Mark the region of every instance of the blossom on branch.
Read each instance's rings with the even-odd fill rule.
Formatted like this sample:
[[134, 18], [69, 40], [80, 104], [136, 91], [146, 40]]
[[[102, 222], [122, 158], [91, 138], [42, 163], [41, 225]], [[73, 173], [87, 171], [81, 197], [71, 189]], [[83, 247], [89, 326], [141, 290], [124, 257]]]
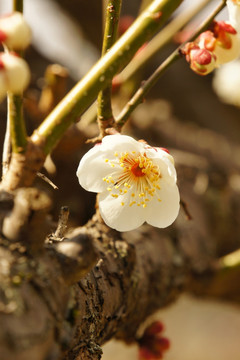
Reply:
[[164, 150], [160, 148], [154, 148], [143, 142], [139, 142], [128, 136], [124, 135], [111, 135], [104, 137], [101, 144], [97, 145], [85, 154], [81, 160], [77, 171], [77, 175], [81, 186], [86, 190], [99, 193], [99, 208], [101, 216], [107, 225], [119, 231], [130, 231], [142, 225], [145, 221], [151, 225], [161, 228], [166, 227], [173, 223], [177, 216], [179, 211], [179, 192], [176, 183], [176, 173], [172, 156]]
[[222, 21], [214, 21], [212, 25], [212, 31], [206, 31], [202, 33], [196, 41], [196, 42], [200, 48], [205, 49], [212, 52], [216, 57], [216, 62], [215, 66], [217, 67], [222, 64], [229, 62], [235, 59], [239, 56], [240, 50], [240, 39], [239, 35], [233, 26], [229, 23]]
[[229, 16], [229, 20], [233, 27], [239, 32], [240, 32], [240, 1], [238, 0], [227, 0], [226, 4], [227, 6]]
[[193, 42], [186, 43], [181, 52], [184, 56], [185, 54], [186, 59], [190, 64], [190, 68], [195, 72], [200, 75], [206, 75], [211, 72], [220, 65], [231, 61], [235, 59], [239, 56], [240, 52], [240, 37], [238, 33], [233, 26], [229, 23], [222, 21], [214, 21], [211, 30], [208, 30], [200, 34], [198, 38]]
[[30, 44], [31, 38], [31, 30], [29, 26], [26, 22], [23, 16], [20, 12], [15, 12], [10, 14], [1, 16], [0, 19], [0, 43], [4, 43], [10, 50], [18, 51], [23, 50]]

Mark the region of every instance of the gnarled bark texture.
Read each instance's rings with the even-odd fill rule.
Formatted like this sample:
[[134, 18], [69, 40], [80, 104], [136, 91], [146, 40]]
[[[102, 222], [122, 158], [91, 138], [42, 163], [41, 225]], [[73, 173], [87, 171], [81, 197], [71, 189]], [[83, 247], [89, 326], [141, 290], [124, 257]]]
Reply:
[[[196, 275], [201, 278], [212, 266], [211, 257], [203, 257], [209, 259], [204, 266], [193, 267], [188, 258], [194, 254], [187, 254], [174, 242], [175, 230], [161, 232], [147, 226], [133, 232], [122, 235], [108, 228], [96, 217], [86, 227], [75, 231], [70, 239], [61, 242], [50, 239], [43, 250], [36, 256], [31, 255], [31, 248], [26, 248], [19, 242], [9, 243], [9, 240], [1, 239], [0, 255], [0, 275], [1, 279], [0, 300], [0, 345], [1, 359], [5, 360], [88, 359], [99, 359], [101, 355], [100, 345], [115, 336], [128, 342], [134, 341], [138, 328], [148, 315], [175, 300], [182, 291], [190, 287], [192, 278]], [[78, 269], [71, 266], [78, 263]], [[76, 274], [81, 280], [76, 282]], [[93, 269], [89, 271], [95, 262]]]

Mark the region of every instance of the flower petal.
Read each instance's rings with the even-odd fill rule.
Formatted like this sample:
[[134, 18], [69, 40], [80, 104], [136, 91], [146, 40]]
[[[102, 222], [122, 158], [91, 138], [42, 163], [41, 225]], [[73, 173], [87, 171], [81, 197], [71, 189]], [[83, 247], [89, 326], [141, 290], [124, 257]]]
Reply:
[[102, 141], [102, 145], [108, 152], [115, 151], [113, 152], [120, 151], [124, 152], [129, 151], [141, 151], [143, 147], [142, 143], [135, 140], [131, 137], [126, 135], [121, 135], [115, 134], [117, 135], [109, 135], [104, 137]]
[[154, 164], [158, 166], [163, 180], [171, 184], [177, 183], [176, 182], [177, 177], [175, 168], [172, 160], [171, 159], [172, 157], [165, 152], [161, 150], [156, 151], [152, 150], [148, 150], [146, 153], [149, 158], [153, 159], [154, 163]]
[[106, 184], [103, 180], [103, 178], [111, 173], [111, 169], [108, 163], [105, 162], [106, 157], [105, 153], [102, 149], [102, 145], [96, 145], [85, 154], [82, 158], [79, 164], [77, 171], [77, 176], [79, 180], [80, 185], [85, 189], [92, 192], [101, 192], [106, 190]]
[[[180, 198], [178, 189], [177, 185], [170, 186], [169, 184], [163, 183], [160, 192], [159, 190], [157, 196], [154, 196], [146, 209], [146, 222], [155, 227], [164, 228], [172, 224], [176, 218], [178, 214], [180, 205]], [[159, 197], [161, 201], [158, 200]]]
[[107, 176], [111, 175], [113, 171], [110, 166], [108, 162], [106, 162], [107, 159], [111, 160], [115, 160], [114, 153], [119, 152], [134, 151], [138, 151], [142, 148], [142, 144], [138, 142], [129, 136], [123, 135], [110, 135], [104, 137], [100, 145], [96, 145], [90, 150], [85, 154], [81, 160], [77, 170], [77, 176], [79, 180], [80, 185], [85, 189], [92, 192], [101, 192], [106, 190], [106, 183], [102, 179]]
[[[105, 223], [110, 227], [119, 231], [129, 231], [137, 228], [143, 224], [145, 220], [145, 209], [141, 207], [136, 205], [130, 206], [129, 203], [129, 197], [119, 196], [118, 198], [114, 198], [107, 192], [105, 192], [99, 195], [99, 207], [100, 213]], [[126, 200], [125, 204], [122, 207], [121, 202], [125, 201]]]

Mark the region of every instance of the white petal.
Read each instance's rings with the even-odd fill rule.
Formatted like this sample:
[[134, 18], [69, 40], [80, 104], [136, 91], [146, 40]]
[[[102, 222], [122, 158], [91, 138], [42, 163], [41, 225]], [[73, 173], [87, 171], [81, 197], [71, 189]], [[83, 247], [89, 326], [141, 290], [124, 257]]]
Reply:
[[[104, 137], [101, 144], [94, 147], [84, 155], [80, 162], [79, 166], [77, 170], [77, 176], [78, 176], [80, 185], [85, 189], [89, 191], [96, 192], [101, 192], [106, 190], [106, 183], [102, 179], [107, 176], [111, 175], [114, 170], [110, 165], [111, 161], [115, 162], [116, 159], [115, 154], [117, 152], [126, 152], [137, 151], [142, 148], [142, 144], [138, 142], [132, 138], [128, 136], [122, 135], [110, 135], [105, 137]], [[121, 171], [120, 164], [118, 169]], [[107, 158], [110, 161], [106, 162]]]
[[170, 186], [166, 184], [163, 184], [160, 191], [157, 194], [161, 200], [159, 202], [157, 196], [154, 196], [145, 209], [146, 210], [146, 220], [150, 225], [161, 228], [164, 228], [172, 224], [175, 220], [178, 214], [180, 205], [180, 198], [178, 188], [176, 185]]
[[231, 0], [227, 0], [227, 6], [229, 14], [229, 19], [232, 26], [239, 32], [240, 32], [240, 4], [236, 4]]
[[229, 62], [236, 59], [239, 56], [240, 52], [240, 39], [238, 34], [232, 35], [234, 34], [229, 34], [229, 35], [231, 38], [232, 42], [232, 46], [230, 49], [226, 49], [217, 43], [215, 49], [214, 48], [214, 53], [216, 56], [216, 66]]
[[[110, 227], [119, 231], [129, 231], [137, 228], [143, 224], [145, 220], [145, 209], [135, 204], [133, 206], [129, 206], [129, 198], [126, 196], [119, 196], [118, 198], [114, 198], [107, 192], [105, 192], [99, 195], [99, 209], [102, 217], [105, 223]], [[121, 202], [125, 202], [124, 206], [121, 205]]]
[[160, 151], [156, 152], [151, 151], [151, 156], [147, 151], [147, 154], [153, 161], [155, 165], [159, 166], [159, 169], [163, 180], [173, 184], [177, 182], [176, 181], [177, 177], [175, 168], [173, 162], [169, 159], [171, 159], [168, 155], [168, 154], [163, 151], [158, 150]]
[[135, 151], [140, 151], [144, 148], [142, 143], [135, 140], [131, 137], [126, 135], [120, 135], [116, 134], [118, 135], [109, 135], [104, 137], [102, 141], [102, 144], [104, 148], [108, 149], [109, 153], [111, 151], [117, 152], [116, 151], [124, 152]]
[[78, 167], [77, 172], [77, 176], [79, 180], [80, 185], [85, 189], [92, 192], [101, 192], [106, 190], [106, 184], [103, 180], [103, 178], [111, 174], [112, 170], [109, 164], [105, 162], [106, 158], [106, 151], [103, 152], [102, 145], [96, 145], [85, 154], [81, 160]]

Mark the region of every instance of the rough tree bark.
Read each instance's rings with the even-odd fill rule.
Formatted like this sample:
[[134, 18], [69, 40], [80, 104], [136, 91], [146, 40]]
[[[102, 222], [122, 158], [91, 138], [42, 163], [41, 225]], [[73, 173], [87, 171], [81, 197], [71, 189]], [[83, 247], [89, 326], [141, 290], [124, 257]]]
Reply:
[[[146, 226], [129, 233], [121, 234], [106, 227], [96, 215], [85, 227], [77, 229], [62, 241], [54, 236], [50, 236], [44, 246], [37, 247], [30, 241], [26, 241], [25, 227], [31, 228], [39, 217], [41, 226], [42, 214], [48, 206], [45, 196], [30, 188], [17, 190], [13, 209], [3, 222], [3, 234], [1, 238], [0, 255], [0, 351], [2, 360], [43, 360], [64, 359], [68, 360], [101, 359], [101, 345], [111, 338], [116, 337], [127, 342], [134, 342], [142, 322], [151, 314], [175, 300], [182, 291], [192, 291], [204, 294], [216, 295], [211, 292], [218, 271], [215, 253], [207, 235], [207, 222], [199, 207], [199, 198], [195, 197], [195, 205], [194, 216], [201, 215], [202, 219], [197, 228], [193, 222], [185, 222], [183, 213], [175, 226], [163, 231]], [[7, 239], [4, 232], [10, 231], [7, 223], [21, 207], [18, 200], [19, 191], [27, 191], [27, 199], [34, 197], [35, 203], [23, 201], [22, 207], [31, 207], [30, 211], [23, 211], [26, 215], [19, 232], [18, 240]], [[5, 217], [13, 205], [13, 199], [2, 192], [1, 209], [5, 211]], [[218, 298], [226, 296], [220, 282], [217, 293]], [[41, 239], [46, 236], [42, 232]], [[46, 227], [45, 233], [50, 230]]]

